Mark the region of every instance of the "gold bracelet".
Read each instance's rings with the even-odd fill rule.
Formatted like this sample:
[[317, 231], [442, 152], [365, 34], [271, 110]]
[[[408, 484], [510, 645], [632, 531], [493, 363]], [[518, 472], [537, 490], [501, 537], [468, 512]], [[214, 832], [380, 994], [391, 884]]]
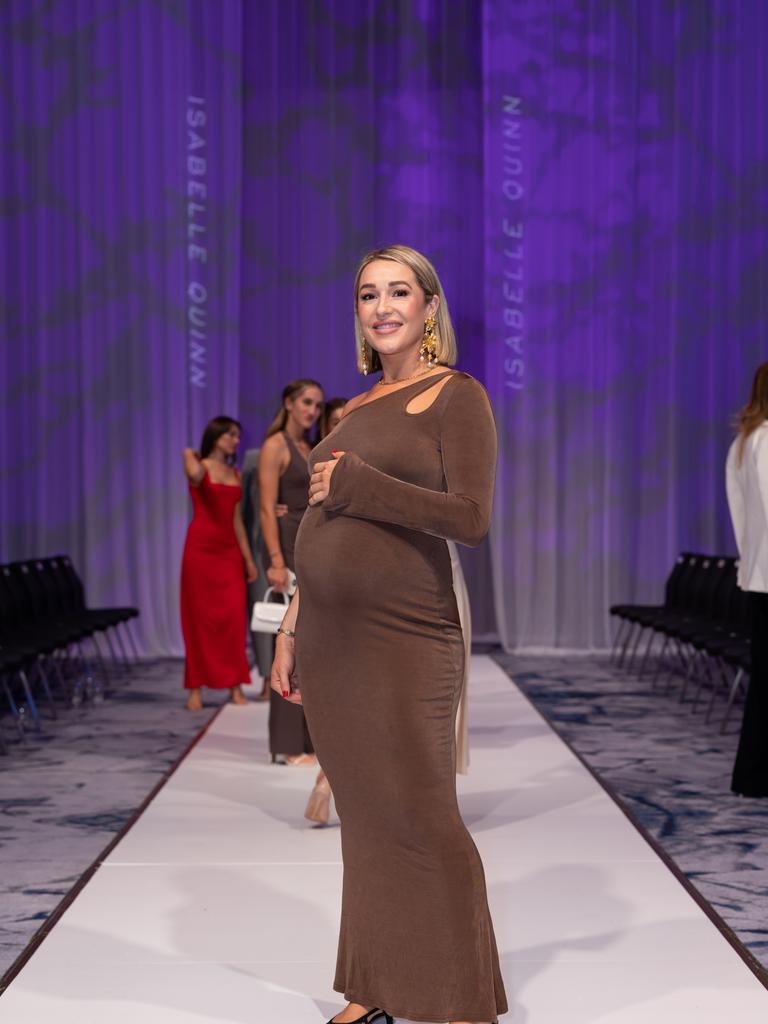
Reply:
[[294, 638], [296, 634], [295, 635], [295, 631], [294, 631], [280, 627], [276, 630], [278, 634], [282, 634], [290, 638]]

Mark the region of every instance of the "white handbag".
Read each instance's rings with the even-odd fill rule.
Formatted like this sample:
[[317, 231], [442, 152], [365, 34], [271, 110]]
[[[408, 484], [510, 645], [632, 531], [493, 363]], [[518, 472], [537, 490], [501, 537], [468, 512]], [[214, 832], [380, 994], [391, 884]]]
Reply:
[[[254, 603], [250, 627], [252, 632], [276, 634], [290, 601], [290, 595], [295, 591], [296, 579], [294, 574], [290, 573], [290, 583], [288, 592], [276, 592], [272, 586], [267, 589], [262, 599]], [[276, 602], [269, 600], [274, 593], [282, 597], [282, 602]]]

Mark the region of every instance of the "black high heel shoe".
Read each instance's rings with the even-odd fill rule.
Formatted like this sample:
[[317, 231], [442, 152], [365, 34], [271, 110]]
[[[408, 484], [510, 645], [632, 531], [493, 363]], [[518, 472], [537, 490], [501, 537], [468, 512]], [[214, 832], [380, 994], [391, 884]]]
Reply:
[[[363, 1015], [351, 1022], [347, 1022], [347, 1024], [395, 1024], [393, 1017], [381, 1009], [374, 1007]], [[334, 1024], [332, 1018], [327, 1024]]]

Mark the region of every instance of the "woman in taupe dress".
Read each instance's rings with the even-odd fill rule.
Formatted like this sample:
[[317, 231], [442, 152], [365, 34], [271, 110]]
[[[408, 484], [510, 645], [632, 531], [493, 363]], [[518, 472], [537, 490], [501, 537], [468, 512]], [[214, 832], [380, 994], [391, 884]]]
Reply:
[[[323, 408], [323, 393], [319, 383], [308, 379], [299, 379], [291, 382], [284, 388], [279, 411], [269, 428], [259, 456], [260, 521], [264, 546], [264, 564], [269, 585], [279, 592], [286, 590], [289, 582], [288, 570], [294, 571], [294, 545], [300, 523], [308, 504], [309, 467], [308, 460], [313, 444], [312, 432]], [[302, 709], [291, 706], [270, 691], [269, 740], [271, 757], [284, 756], [288, 764], [314, 764], [316, 760]], [[280, 504], [288, 510], [278, 517], [276, 509]]]
[[490, 404], [481, 384], [465, 374], [444, 369], [455, 362], [455, 343], [445, 300], [433, 266], [413, 249], [397, 245], [366, 256], [354, 281], [359, 364], [363, 372], [382, 371], [373, 388], [349, 402], [339, 426], [311, 453], [310, 505], [296, 539], [298, 587], [278, 634], [271, 684], [291, 703], [303, 702], [316, 750], [331, 783], [341, 823], [344, 876], [342, 915], [335, 987], [350, 1002], [332, 1021], [389, 1024], [393, 1015], [419, 1021], [488, 1024], [507, 1008], [479, 854], [459, 814], [455, 785], [455, 718], [463, 678], [464, 651], [446, 538], [475, 546], [490, 526], [497, 438]]

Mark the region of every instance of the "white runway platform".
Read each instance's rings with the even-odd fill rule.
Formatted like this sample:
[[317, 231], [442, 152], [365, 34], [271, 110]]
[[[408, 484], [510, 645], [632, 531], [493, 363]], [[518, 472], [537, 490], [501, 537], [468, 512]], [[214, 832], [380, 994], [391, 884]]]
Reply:
[[[109, 856], [0, 999], [0, 1022], [15, 1024], [323, 1024], [342, 1003], [332, 989], [341, 878], [339, 828], [306, 828], [301, 814], [315, 775], [312, 769], [269, 766], [266, 751], [266, 705], [226, 707], [140, 819]], [[503, 1024], [767, 1024], [768, 992], [594, 779], [489, 658], [474, 658], [471, 686], [471, 772], [459, 781], [463, 812], [482, 854], [511, 1009]]]

